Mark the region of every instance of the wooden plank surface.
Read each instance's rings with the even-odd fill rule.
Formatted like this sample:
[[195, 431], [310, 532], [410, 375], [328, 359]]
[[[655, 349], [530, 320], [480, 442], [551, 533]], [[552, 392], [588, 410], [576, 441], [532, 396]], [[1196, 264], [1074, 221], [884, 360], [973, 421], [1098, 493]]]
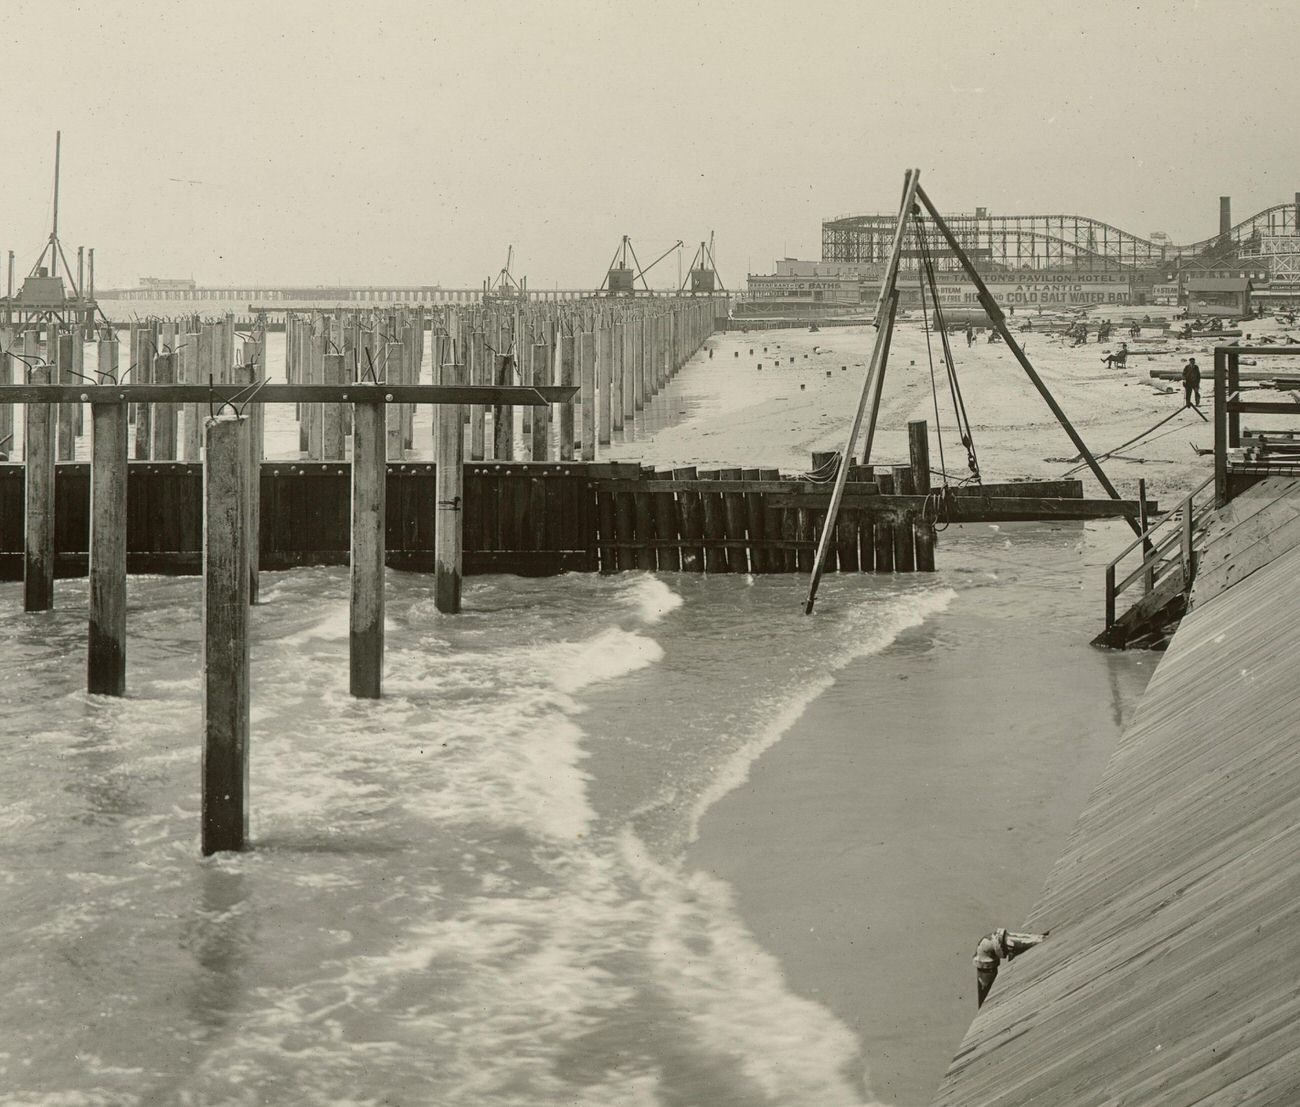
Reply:
[[1300, 743], [1300, 687], [1293, 662], [1300, 650], [1300, 547], [1293, 546], [1241, 582], [1194, 608], [1183, 620], [1028, 920], [1005, 920], [1014, 929], [1052, 930], [1049, 940], [1004, 969], [964, 1039], [937, 1094], [937, 1105], [1033, 1105], [1300, 1103], [1300, 993], [1295, 984], [1300, 951]]

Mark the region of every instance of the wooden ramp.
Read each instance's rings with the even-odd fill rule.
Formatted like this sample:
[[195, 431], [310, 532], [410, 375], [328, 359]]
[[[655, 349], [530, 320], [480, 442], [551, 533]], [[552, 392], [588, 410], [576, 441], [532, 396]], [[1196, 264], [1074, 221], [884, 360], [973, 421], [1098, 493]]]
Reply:
[[[1156, 671], [1136, 717], [1118, 746], [1029, 920], [989, 918], [1017, 929], [1052, 930], [1047, 942], [1005, 967], [963, 1041], [934, 1100], [939, 1105], [1067, 1105], [1300, 1104], [1300, 676], [1300, 546], [1270, 556], [1244, 578], [1193, 604]], [[1257, 540], [1243, 547], [1263, 561]]]

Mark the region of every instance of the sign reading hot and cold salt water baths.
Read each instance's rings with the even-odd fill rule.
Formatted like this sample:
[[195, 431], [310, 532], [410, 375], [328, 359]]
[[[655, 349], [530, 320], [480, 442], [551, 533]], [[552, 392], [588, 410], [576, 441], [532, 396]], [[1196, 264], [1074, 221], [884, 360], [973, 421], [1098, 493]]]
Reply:
[[[1128, 302], [1131, 294], [1130, 283], [1113, 273], [1027, 271], [1002, 274], [986, 282], [995, 300], [1003, 306], [1057, 306], [1120, 303]], [[978, 295], [973, 285], [967, 282], [947, 281], [938, 285], [940, 302], [945, 306], [979, 306]]]

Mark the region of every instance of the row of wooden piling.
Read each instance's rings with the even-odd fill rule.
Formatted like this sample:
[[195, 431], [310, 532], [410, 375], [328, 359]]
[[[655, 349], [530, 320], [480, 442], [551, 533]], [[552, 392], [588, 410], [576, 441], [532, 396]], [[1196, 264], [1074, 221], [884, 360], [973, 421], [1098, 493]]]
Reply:
[[[508, 406], [469, 405], [465, 420], [469, 460], [593, 460], [664, 387], [711, 334], [720, 302], [707, 297], [679, 297], [623, 302], [601, 299], [561, 303], [502, 303], [434, 308], [404, 307], [286, 313], [285, 376], [291, 382], [338, 383], [370, 377], [393, 383], [418, 383], [427, 359], [432, 383], [478, 385], [576, 385], [579, 390], [576, 402], [548, 409], [524, 408], [517, 437], [515, 412]], [[310, 409], [298, 411], [300, 450], [308, 460], [332, 460], [344, 457], [335, 413]], [[416, 445], [410, 404], [390, 413], [388, 459], [401, 460]], [[432, 447], [437, 453], [438, 422], [434, 420]]]
[[[193, 316], [180, 319], [141, 321], [120, 329], [128, 346], [124, 360], [120, 352], [119, 328], [104, 327], [90, 334], [98, 355], [93, 377], [85, 364], [86, 328], [50, 322], [29, 325], [21, 331], [0, 327], [0, 385], [20, 382], [72, 384], [97, 382], [147, 384], [248, 383], [254, 379], [247, 366], [261, 363], [265, 340], [265, 319], [261, 318], [250, 333], [238, 333], [233, 315], [211, 321]], [[128, 411], [130, 455], [137, 460], [199, 460], [203, 422], [208, 413], [202, 404], [132, 403]], [[72, 461], [86, 429], [83, 404], [62, 402], [50, 416], [50, 433], [56, 461]], [[14, 404], [0, 402], [0, 453], [13, 455]]]

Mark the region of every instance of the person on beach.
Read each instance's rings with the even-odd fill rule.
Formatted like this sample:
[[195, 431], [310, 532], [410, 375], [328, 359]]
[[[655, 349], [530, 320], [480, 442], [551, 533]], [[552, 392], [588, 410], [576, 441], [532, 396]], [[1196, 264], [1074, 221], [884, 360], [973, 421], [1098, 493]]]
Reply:
[[[1200, 394], [1201, 371], [1194, 357], [1185, 364], [1182, 374], [1185, 397], [1185, 407], [1199, 407], [1201, 401]], [[1193, 395], [1196, 399], [1193, 404]]]
[[974, 332], [973, 325], [968, 322], [965, 329], [965, 333], [968, 347], [972, 346], [974, 342]]
[[998, 928], [979, 940], [973, 960], [977, 979], [977, 1008], [982, 1006], [998, 974], [1000, 964], [1003, 960], [1010, 961], [1023, 952], [1040, 943], [1050, 934], [1050, 930], [1039, 934], [1012, 933], [1003, 928]]
[[1129, 353], [1126, 342], [1121, 342], [1120, 348], [1117, 352], [1109, 354], [1102, 359], [1108, 368], [1124, 368]]

